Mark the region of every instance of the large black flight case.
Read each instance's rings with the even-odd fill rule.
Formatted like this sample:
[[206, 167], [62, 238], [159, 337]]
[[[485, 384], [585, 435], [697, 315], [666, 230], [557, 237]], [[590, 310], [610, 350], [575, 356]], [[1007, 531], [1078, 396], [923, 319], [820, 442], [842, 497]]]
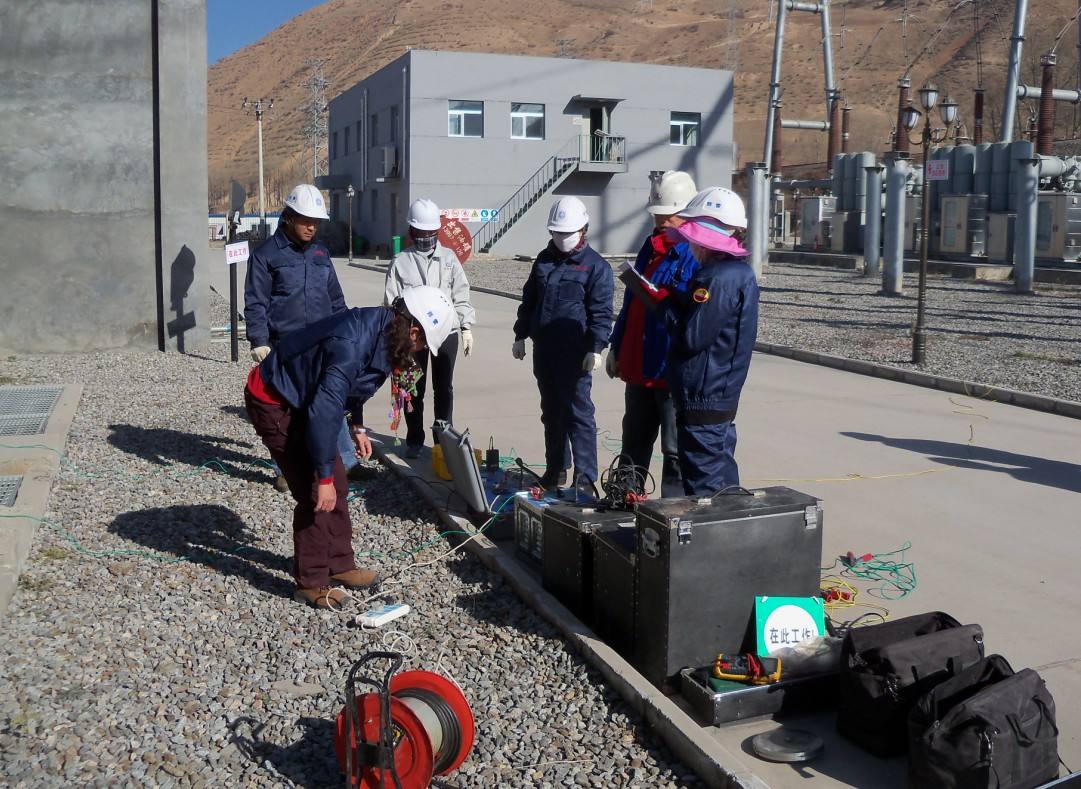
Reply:
[[818, 499], [781, 486], [752, 491], [733, 487], [711, 498], [674, 498], [643, 502], [637, 509], [637, 558], [635, 596], [634, 663], [647, 679], [661, 687], [683, 669], [710, 665], [719, 652], [755, 651], [752, 623], [755, 596], [812, 596], [819, 593], [823, 518]]
[[581, 620], [587, 623], [591, 621], [593, 589], [593, 539], [599, 532], [622, 529], [634, 534], [635, 524], [635, 513], [626, 510], [602, 509], [595, 500], [581, 503], [550, 504], [542, 511], [542, 585]]

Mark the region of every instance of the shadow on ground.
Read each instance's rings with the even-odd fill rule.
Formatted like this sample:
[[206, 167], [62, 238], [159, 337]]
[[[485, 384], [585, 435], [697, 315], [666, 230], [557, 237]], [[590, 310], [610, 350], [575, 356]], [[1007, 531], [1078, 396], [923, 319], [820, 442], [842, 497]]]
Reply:
[[898, 438], [874, 434], [841, 431], [841, 435], [863, 441], [873, 441], [888, 446], [921, 454], [932, 461], [959, 468], [1008, 474], [1019, 481], [1053, 487], [1081, 494], [1081, 465], [962, 443], [925, 439]]
[[236, 440], [218, 435], [205, 435], [164, 428], [147, 428], [126, 424], [111, 424], [108, 442], [123, 451], [162, 466], [177, 463], [188, 465], [196, 468], [205, 467], [251, 482], [263, 482], [272, 481], [273, 477], [259, 451], [240, 452], [232, 447], [253, 450], [256, 446], [253, 442]]
[[292, 561], [288, 558], [252, 545], [252, 537], [244, 523], [232, 510], [219, 505], [201, 504], [154, 508], [120, 514], [108, 527], [109, 531], [158, 552], [169, 554], [203, 565], [221, 574], [243, 580], [259, 591], [276, 596], [290, 596], [293, 590], [292, 578], [286, 576], [292, 572]]
[[279, 775], [289, 780], [293, 785], [313, 789], [340, 785], [342, 777], [334, 750], [335, 723], [321, 718], [303, 717], [296, 720], [296, 727], [303, 729], [300, 739], [287, 746], [280, 746], [259, 739], [265, 725], [252, 717], [240, 717], [229, 723], [231, 732], [230, 741], [247, 758], [254, 764], [261, 766], [268, 762]]

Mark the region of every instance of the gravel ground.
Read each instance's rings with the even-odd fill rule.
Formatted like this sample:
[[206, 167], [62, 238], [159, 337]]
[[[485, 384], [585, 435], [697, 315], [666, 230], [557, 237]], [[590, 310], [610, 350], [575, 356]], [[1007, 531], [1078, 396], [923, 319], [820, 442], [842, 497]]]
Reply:
[[[926, 371], [940, 375], [1081, 402], [1081, 287], [1039, 285], [1036, 296], [1018, 296], [1009, 283], [982, 283], [932, 275], [928, 282], [927, 312], [928, 340]], [[915, 317], [916, 275], [905, 275], [906, 297], [879, 296], [880, 281], [850, 271], [771, 263], [762, 278], [759, 341], [902, 367], [911, 366], [911, 331]], [[480, 260], [466, 265], [472, 285], [519, 294], [531, 264], [523, 261]], [[622, 288], [617, 288], [617, 302], [622, 298]]]
[[[273, 489], [261, 445], [239, 410], [246, 365], [227, 364], [227, 345], [217, 344], [203, 357], [134, 352], [14, 358], [0, 364], [0, 375], [16, 383], [83, 382], [84, 394], [69, 436], [68, 457], [51, 492], [47, 518], [39, 533], [0, 637], [0, 771], [5, 786], [332, 786], [341, 781], [331, 743], [346, 670], [365, 650], [396, 645], [346, 626], [342, 615], [304, 608], [290, 599], [291, 501]], [[696, 780], [582, 660], [495, 575], [466, 553], [409, 573], [391, 590], [415, 609], [400, 625], [418, 650], [406, 666], [444, 670], [462, 685], [478, 721], [478, 739], [470, 759], [448, 779], [451, 786], [695, 786]], [[351, 503], [356, 550], [374, 552], [366, 561], [391, 572], [412, 562], [401, 554], [437, 535], [437, 519], [396, 476], [379, 467]], [[446, 546], [441, 542], [416, 554], [418, 560], [434, 559]]]

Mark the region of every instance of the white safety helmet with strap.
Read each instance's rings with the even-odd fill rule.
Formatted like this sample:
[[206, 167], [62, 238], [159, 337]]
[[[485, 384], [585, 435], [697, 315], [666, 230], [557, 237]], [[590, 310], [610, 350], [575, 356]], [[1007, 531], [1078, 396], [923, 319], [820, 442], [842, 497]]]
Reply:
[[408, 288], [403, 293], [402, 297], [411, 316], [423, 329], [426, 343], [432, 354], [438, 355], [439, 348], [446, 339], [457, 327], [457, 319], [454, 307], [447, 295], [437, 287], [424, 285]]
[[583, 229], [589, 222], [589, 217], [585, 205], [578, 197], [570, 196], [564, 196], [555, 201], [550, 211], [547, 224], [547, 229], [552, 232], [563, 233], [572, 233]]
[[681, 217], [690, 219], [702, 217], [711, 218], [731, 227], [739, 229], [747, 229], [747, 219], [743, 201], [736, 193], [729, 189], [722, 187], [711, 187], [696, 194], [678, 214]]
[[285, 201], [285, 206], [298, 214], [312, 219], [325, 220], [329, 219], [326, 209], [326, 205], [321, 193], [313, 184], [298, 184], [290, 193]]
[[439, 230], [441, 226], [440, 211], [435, 202], [426, 198], [419, 198], [410, 205], [408, 215], [408, 222], [409, 226], [419, 230], [426, 231]]
[[676, 171], [670, 170], [665, 172], [653, 182], [646, 211], [654, 215], [672, 215], [682, 211], [695, 196], [697, 191], [694, 181], [689, 174], [683, 171]]

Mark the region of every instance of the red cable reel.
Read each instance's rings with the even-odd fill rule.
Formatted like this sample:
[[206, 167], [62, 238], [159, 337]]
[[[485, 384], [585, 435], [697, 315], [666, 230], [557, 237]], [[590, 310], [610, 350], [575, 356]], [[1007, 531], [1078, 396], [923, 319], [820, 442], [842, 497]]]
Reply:
[[[337, 718], [335, 749], [349, 788], [382, 789], [387, 786], [397, 789], [427, 789], [436, 775], [446, 775], [460, 766], [471, 751], [475, 737], [475, 722], [467, 701], [459, 688], [440, 674], [419, 670], [397, 673], [403, 662], [402, 655], [392, 652], [368, 652], [351, 667], [346, 684], [346, 699], [356, 700], [354, 705], [347, 703]], [[375, 660], [388, 660], [392, 663], [380, 680], [356, 675], [365, 664]], [[357, 681], [375, 688], [375, 692], [356, 695]]]

